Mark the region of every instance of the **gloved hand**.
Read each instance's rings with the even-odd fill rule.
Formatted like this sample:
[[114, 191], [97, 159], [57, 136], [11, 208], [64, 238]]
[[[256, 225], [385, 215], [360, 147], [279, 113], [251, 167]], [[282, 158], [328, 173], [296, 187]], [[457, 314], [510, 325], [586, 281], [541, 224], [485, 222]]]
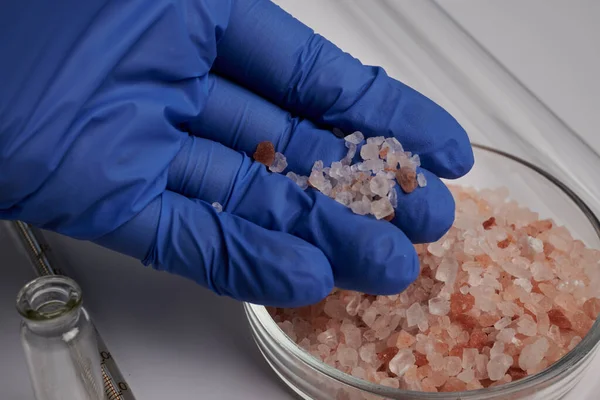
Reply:
[[[412, 243], [434, 241], [443, 235], [453, 222], [454, 204], [450, 193], [438, 178], [456, 178], [468, 172], [474, 160], [467, 134], [450, 115], [427, 98], [386, 75], [381, 68], [364, 66], [267, 0], [175, 0], [135, 1], [65, 0], [61, 2], [4, 0], [0, 14], [0, 219], [19, 219], [72, 237], [93, 242], [142, 260], [144, 264], [187, 277], [222, 295], [265, 305], [294, 306], [317, 302], [335, 286], [376, 294], [398, 293], [414, 280], [420, 267]], [[326, 130], [335, 126], [349, 133], [360, 129], [366, 136], [395, 135], [408, 151], [419, 153], [429, 185], [408, 195], [399, 192], [399, 206], [393, 223], [353, 214], [349, 209], [313, 190], [302, 191], [287, 177], [271, 173], [249, 158], [260, 141], [269, 140], [287, 157], [290, 170], [307, 175], [315, 159], [330, 162], [341, 159], [346, 151], [343, 141]], [[223, 203], [224, 213], [216, 213], [210, 203]]]

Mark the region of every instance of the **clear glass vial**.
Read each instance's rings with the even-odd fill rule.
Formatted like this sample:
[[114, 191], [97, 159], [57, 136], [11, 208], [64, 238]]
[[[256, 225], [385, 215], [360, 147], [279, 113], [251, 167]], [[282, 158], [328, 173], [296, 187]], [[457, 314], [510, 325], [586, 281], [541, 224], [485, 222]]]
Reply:
[[43, 276], [28, 283], [19, 292], [17, 298], [17, 309], [23, 318], [21, 326], [21, 341], [25, 354], [36, 399], [41, 400], [94, 400], [105, 399], [102, 379], [100, 359], [98, 351], [95, 330], [86, 311], [82, 306], [82, 291], [75, 281], [63, 276]]

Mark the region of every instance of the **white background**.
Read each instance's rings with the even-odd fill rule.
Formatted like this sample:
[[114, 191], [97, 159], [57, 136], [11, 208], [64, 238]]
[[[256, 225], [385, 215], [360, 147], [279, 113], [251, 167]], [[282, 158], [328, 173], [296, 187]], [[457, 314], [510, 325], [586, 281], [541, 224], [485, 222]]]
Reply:
[[[183, 279], [141, 267], [138, 263], [88, 244], [53, 236], [50, 241], [68, 265], [67, 271], [83, 286], [86, 304], [116, 360], [138, 399], [293, 399], [292, 395], [269, 369], [254, 346], [239, 304], [213, 295]], [[447, 0], [440, 3], [500, 61], [570, 126], [600, 151], [600, 136], [596, 130], [600, 120], [600, 80], [597, 75], [600, 70], [600, 29], [597, 23], [600, 18], [600, 2], [592, 0]], [[0, 280], [0, 399], [32, 399], [18, 339], [18, 319], [14, 310], [14, 297], [19, 287], [32, 276], [19, 267], [19, 260], [6, 236], [0, 233], [1, 268], [9, 273]], [[341, 2], [318, 0], [278, 0], [279, 4], [343, 48], [369, 64], [385, 64], [383, 50], [376, 44], [347, 39], [360, 34], [360, 26], [350, 25], [334, 14]], [[570, 399], [582, 400], [596, 398], [592, 393], [597, 380], [593, 370]]]

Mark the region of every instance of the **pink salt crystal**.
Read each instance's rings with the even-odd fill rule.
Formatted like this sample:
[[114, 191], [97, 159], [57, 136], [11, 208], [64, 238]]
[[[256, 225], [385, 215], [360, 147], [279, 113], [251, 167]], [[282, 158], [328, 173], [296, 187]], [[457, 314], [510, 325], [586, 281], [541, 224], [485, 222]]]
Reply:
[[535, 336], [537, 333], [537, 324], [530, 315], [523, 315], [517, 322], [517, 332], [527, 336]]
[[582, 340], [583, 339], [579, 336], [574, 336], [571, 340], [568, 346], [568, 349], [569, 351], [574, 349]]
[[353, 367], [351, 371], [351, 375], [359, 379], [367, 379], [367, 373], [364, 368], [360, 367]]
[[488, 379], [488, 376], [487, 365], [489, 361], [489, 357], [487, 355], [483, 354], [478, 354], [475, 358], [475, 371], [474, 369], [476, 379]]
[[389, 370], [397, 376], [402, 376], [407, 371], [409, 367], [413, 366], [416, 360], [413, 354], [412, 350], [407, 349], [403, 349], [398, 352], [389, 362]]
[[550, 268], [541, 262], [534, 262], [531, 267], [531, 271], [533, 276], [533, 279], [539, 282], [544, 281], [548, 281], [554, 278], [554, 274]]
[[439, 371], [443, 370], [445, 366], [445, 362], [444, 358], [441, 354], [437, 353], [431, 353], [427, 355], [427, 360], [429, 364], [434, 371]]
[[549, 343], [546, 338], [542, 337], [532, 344], [525, 346], [521, 352], [518, 361], [519, 366], [522, 370], [526, 371], [537, 367], [542, 360], [545, 356], [549, 348]]
[[398, 337], [396, 343], [396, 347], [400, 349], [411, 348], [416, 341], [415, 337], [406, 332], [407, 331], [402, 330], [398, 335]]
[[444, 359], [445, 365], [445, 369], [446, 373], [450, 376], [455, 376], [459, 374], [461, 372], [462, 368], [462, 360], [458, 357], [447, 357]]
[[467, 294], [453, 293], [450, 300], [451, 313], [455, 315], [462, 314], [469, 312], [473, 307], [475, 303], [475, 299], [471, 294]]
[[362, 318], [363, 322], [368, 326], [371, 327], [375, 321], [375, 320], [377, 316], [377, 309], [374, 307], [370, 307], [363, 313]]
[[505, 328], [499, 332], [496, 338], [496, 339], [505, 343], [510, 343], [513, 339], [515, 336], [516, 332], [514, 329], [510, 328]]
[[290, 321], [284, 321], [278, 324], [279, 327], [291, 340], [296, 341], [297, 337], [294, 327]]
[[583, 304], [583, 309], [587, 316], [592, 319], [595, 320], [597, 319], [599, 314], [600, 314], [600, 299], [596, 298], [597, 297], [593, 297], [589, 299]]
[[505, 350], [505, 346], [503, 342], [497, 341], [498, 342], [494, 342], [494, 344], [490, 351], [490, 356], [493, 357], [496, 355], [500, 354], [504, 354]]
[[512, 365], [513, 361], [512, 357], [502, 353], [492, 356], [487, 365], [487, 368], [489, 379], [496, 381], [503, 379], [510, 366]]
[[457, 378], [464, 382], [468, 384], [470, 382], [475, 379], [475, 374], [473, 370], [471, 369], [465, 369], [464, 371], [460, 372], [457, 376]]
[[400, 384], [398, 379], [396, 378], [389, 378], [389, 377], [381, 380], [379, 383], [381, 385], [393, 388], [399, 388]]
[[452, 378], [449, 378], [445, 385], [439, 390], [442, 392], [456, 392], [465, 391], [466, 389], [466, 384], [462, 381], [455, 377], [450, 377]]
[[555, 325], [551, 325], [548, 331], [547, 336], [549, 338], [557, 344], [562, 346], [562, 338], [561, 334], [560, 329], [559, 327]]
[[345, 313], [345, 305], [339, 300], [335, 298], [328, 297], [325, 301], [324, 311], [329, 317], [334, 318], [342, 318]]
[[373, 343], [367, 343], [360, 347], [359, 352], [360, 359], [365, 362], [369, 364], [374, 365], [378, 362], [378, 359], [376, 349], [376, 345]]
[[433, 297], [435, 298], [430, 299], [428, 303], [429, 307], [429, 312], [434, 315], [442, 316], [447, 315], [450, 311], [450, 303], [446, 300], [442, 298], [438, 297]]
[[467, 383], [466, 389], [469, 390], [474, 390], [483, 389], [484, 387], [480, 382], [479, 380], [475, 379], [474, 379]]
[[465, 369], [475, 368], [476, 356], [479, 354], [477, 349], [470, 348], [466, 348], [463, 350], [462, 361], [462, 367]]
[[339, 362], [341, 366], [346, 367], [356, 367], [358, 364], [358, 354], [356, 350], [352, 348], [345, 347], [343, 348], [338, 348], [337, 353], [337, 357]]
[[415, 326], [425, 318], [425, 315], [420, 304], [416, 303], [415, 303], [409, 307], [406, 313], [407, 322], [409, 327]]
[[429, 253], [437, 257], [442, 257], [445, 253], [447, 250], [440, 241], [436, 242], [430, 243], [427, 247], [428, 252], [429, 250]]
[[512, 322], [512, 318], [508, 317], [504, 317], [494, 324], [494, 328], [499, 331], [509, 326]]
[[428, 378], [426, 378], [421, 381], [421, 390], [424, 392], [438, 392], [438, 390], [436, 386], [434, 385], [432, 380]]
[[352, 348], [357, 349], [361, 346], [362, 340], [362, 335], [360, 329], [354, 325], [348, 324], [343, 324], [340, 329], [344, 336], [346, 345]]
[[337, 337], [336, 330], [334, 329], [329, 329], [317, 335], [317, 340], [321, 343], [326, 345], [329, 347], [333, 348], [333, 347], [337, 346], [338, 340], [337, 342]]
[[549, 318], [547, 314], [543, 312], [540, 312], [536, 314], [537, 324], [538, 333], [541, 335], [546, 335], [550, 326], [550, 322]]
[[549, 320], [551, 324], [555, 325], [562, 329], [570, 329], [571, 327], [571, 323], [569, 320], [561, 310], [557, 309], [553, 309], [548, 312], [548, 314]]

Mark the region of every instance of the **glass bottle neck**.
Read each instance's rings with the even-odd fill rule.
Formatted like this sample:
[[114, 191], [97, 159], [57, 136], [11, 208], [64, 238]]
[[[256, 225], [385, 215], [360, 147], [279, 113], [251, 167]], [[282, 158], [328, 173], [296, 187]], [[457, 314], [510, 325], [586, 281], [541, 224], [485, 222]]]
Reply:
[[17, 297], [17, 309], [22, 316], [25, 324], [31, 331], [38, 334], [51, 336], [64, 334], [75, 327], [81, 315], [82, 305], [82, 299], [81, 290], [77, 284], [69, 278], [62, 276], [43, 276], [32, 281], [23, 287]]

